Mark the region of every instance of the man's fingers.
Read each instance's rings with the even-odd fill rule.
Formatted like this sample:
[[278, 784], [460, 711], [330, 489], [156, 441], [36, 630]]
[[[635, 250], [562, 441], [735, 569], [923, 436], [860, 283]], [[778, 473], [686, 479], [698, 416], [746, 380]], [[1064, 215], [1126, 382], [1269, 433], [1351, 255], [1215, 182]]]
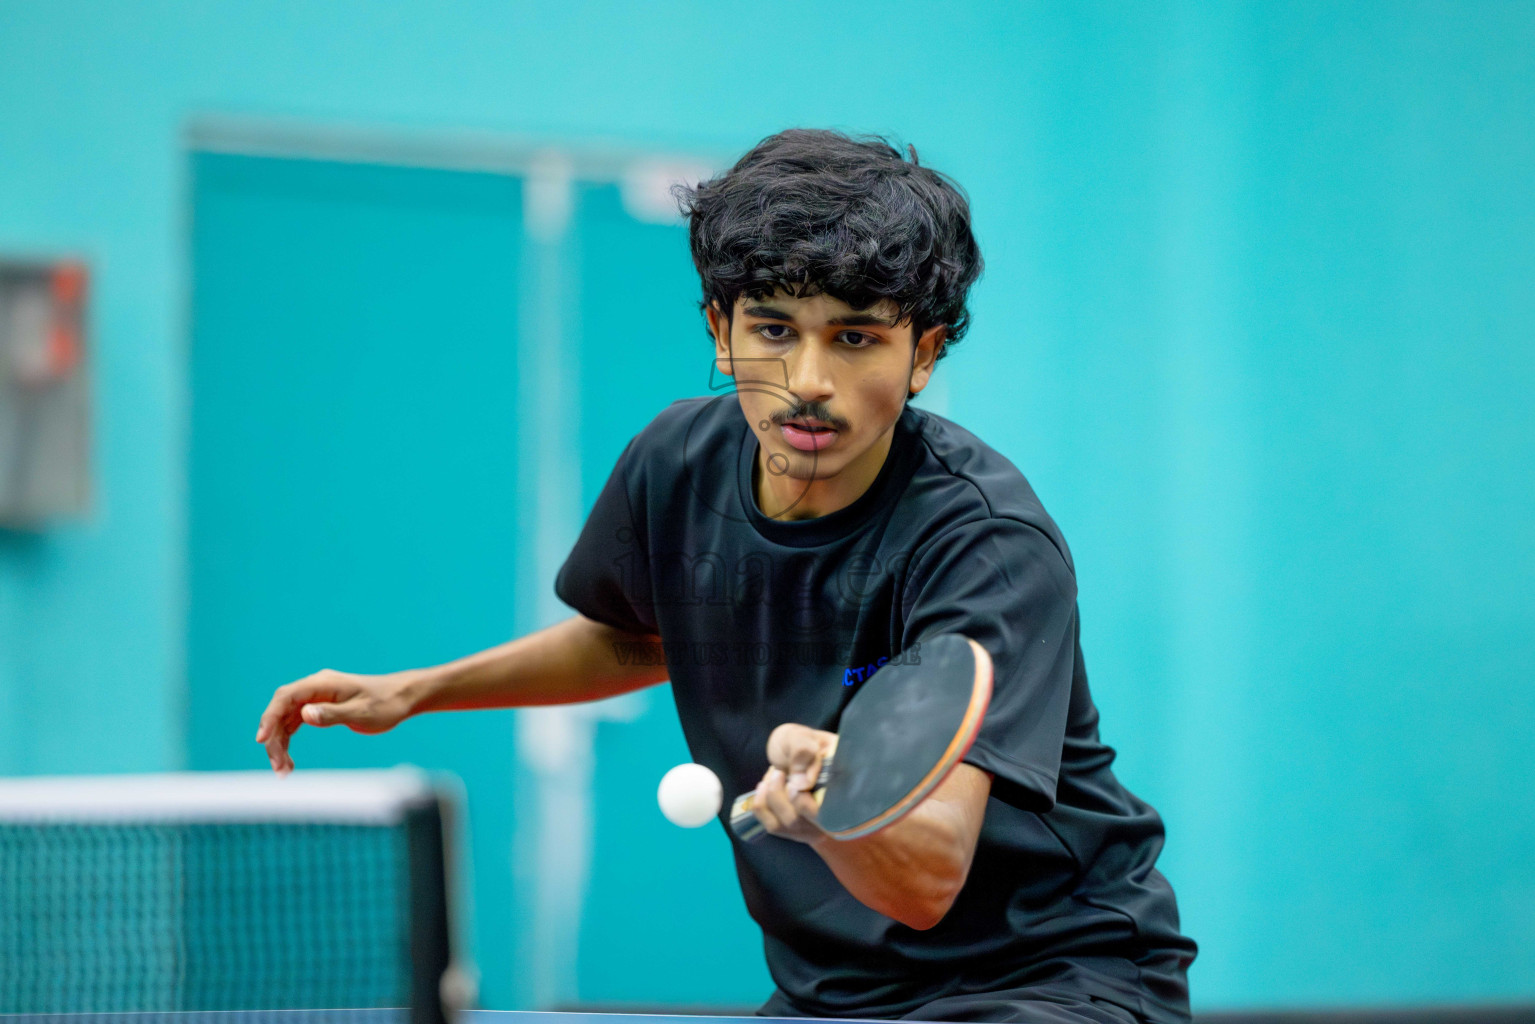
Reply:
[[301, 715], [304, 703], [313, 688], [300, 683], [295, 683], [279, 688], [262, 717], [257, 732], [257, 741], [265, 746], [272, 769], [282, 775], [293, 770], [294, 765], [288, 753], [288, 743], [292, 733], [298, 728], [302, 720]]
[[752, 805], [753, 813], [769, 833], [776, 833], [782, 828], [781, 823], [770, 807], [769, 788], [768, 778], [777, 769], [773, 769], [759, 782], [755, 791]]
[[324, 695], [318, 693], [316, 685], [307, 680], [301, 680], [278, 688], [261, 717], [256, 739], [257, 742], [265, 742], [288, 720], [292, 718], [297, 710], [309, 700], [318, 697], [325, 699]]
[[785, 786], [785, 778], [782, 772], [776, 768], [771, 770], [773, 777], [768, 780], [764, 788], [767, 809], [776, 820], [781, 828], [791, 826], [795, 821], [797, 814]]
[[814, 797], [807, 793], [800, 793], [793, 796], [792, 803], [798, 817], [819, 827], [818, 817], [819, 813], [819, 806]]
[[800, 791], [808, 787], [809, 783], [807, 777], [813, 764], [819, 757], [819, 747], [814, 745], [815, 740], [811, 736], [806, 744], [794, 746], [791, 750], [787, 766], [787, 773], [790, 786], [796, 791]]
[[[273, 769], [281, 773], [292, 772], [294, 765], [288, 750], [290, 736], [304, 723], [320, 726], [332, 724], [343, 719], [332, 702], [347, 699], [351, 694], [344, 685], [338, 684], [338, 675], [329, 669], [278, 688], [260, 718], [255, 740], [265, 747]], [[319, 712], [308, 710], [319, 707]]]
[[808, 763], [801, 768], [793, 771], [788, 775], [787, 786], [790, 797], [814, 791], [816, 781], [819, 777], [824, 754], [817, 750]]
[[276, 692], [269, 703], [260, 716], [255, 742], [264, 743], [271, 738], [274, 730], [287, 710], [290, 691], [289, 687], [281, 687]]
[[286, 737], [274, 737], [266, 742], [266, 750], [272, 769], [280, 774], [284, 774], [292, 769], [293, 765], [287, 751]]
[[769, 739], [768, 752], [770, 763], [786, 772], [788, 788], [792, 794], [811, 790], [818, 775], [824, 752], [833, 734], [794, 723], [785, 723], [774, 730]]
[[813, 797], [805, 793], [793, 793], [786, 785], [787, 777], [781, 768], [773, 767], [768, 770], [754, 791], [752, 807], [754, 815], [768, 833], [803, 842], [812, 842], [817, 835], [824, 835], [818, 824], [818, 807]]
[[260, 718], [255, 739], [259, 743], [264, 743], [271, 737], [273, 730], [280, 719], [287, 706], [287, 699], [286, 688], [280, 688], [269, 703]]
[[821, 746], [818, 734], [807, 730], [807, 734], [802, 744], [796, 746], [790, 751], [789, 768], [791, 772], [806, 772], [812, 764], [819, 759], [821, 752]]
[[280, 774], [285, 774], [293, 769], [293, 763], [288, 753], [288, 745], [291, 734], [298, 726], [297, 708], [287, 715], [273, 723], [268, 724], [264, 743], [272, 768]]
[[803, 838], [819, 830], [818, 807], [813, 797], [803, 792], [796, 793], [783, 785], [783, 779], [780, 775], [777, 785], [768, 785], [766, 795], [768, 811], [778, 823], [780, 831]]

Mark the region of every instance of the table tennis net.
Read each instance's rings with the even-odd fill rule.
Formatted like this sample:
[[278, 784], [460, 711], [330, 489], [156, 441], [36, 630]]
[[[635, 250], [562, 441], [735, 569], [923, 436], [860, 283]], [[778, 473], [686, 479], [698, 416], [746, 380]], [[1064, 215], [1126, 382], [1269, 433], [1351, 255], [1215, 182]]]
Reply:
[[448, 960], [442, 794], [419, 772], [398, 769], [384, 772], [299, 772], [287, 778], [248, 772], [0, 780], [0, 1014], [138, 1012], [411, 1007], [433, 998]]

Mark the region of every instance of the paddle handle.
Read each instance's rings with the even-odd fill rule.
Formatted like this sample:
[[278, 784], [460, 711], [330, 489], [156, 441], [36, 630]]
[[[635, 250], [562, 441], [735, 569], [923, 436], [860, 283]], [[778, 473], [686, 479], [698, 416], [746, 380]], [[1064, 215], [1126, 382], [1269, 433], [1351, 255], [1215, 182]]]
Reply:
[[[731, 829], [737, 837], [744, 841], [755, 841], [767, 834], [766, 829], [753, 813], [755, 790], [739, 795], [732, 803], [730, 818]], [[830, 750], [823, 754], [820, 770], [811, 791], [818, 804], [830, 777], [835, 750]]]

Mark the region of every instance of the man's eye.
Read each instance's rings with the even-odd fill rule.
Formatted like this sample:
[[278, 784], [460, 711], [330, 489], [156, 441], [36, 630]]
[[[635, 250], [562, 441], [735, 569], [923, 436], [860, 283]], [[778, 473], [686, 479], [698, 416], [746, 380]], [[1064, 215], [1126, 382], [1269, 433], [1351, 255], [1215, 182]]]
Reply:
[[[768, 340], [775, 341], [788, 340], [793, 331], [785, 324], [759, 324], [752, 328], [752, 332]], [[852, 347], [857, 348], [869, 347], [879, 341], [876, 337], [863, 332], [850, 331], [842, 333], [841, 338]]]

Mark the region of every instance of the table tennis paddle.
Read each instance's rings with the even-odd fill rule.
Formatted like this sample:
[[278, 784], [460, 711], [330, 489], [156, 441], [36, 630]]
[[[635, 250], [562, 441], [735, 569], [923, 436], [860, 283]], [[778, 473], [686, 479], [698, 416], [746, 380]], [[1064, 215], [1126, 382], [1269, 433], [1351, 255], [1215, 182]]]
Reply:
[[[899, 820], [937, 787], [970, 748], [982, 722], [992, 691], [992, 660], [984, 648], [960, 634], [946, 634], [920, 644], [920, 660], [886, 665], [867, 680], [842, 712], [832, 750], [825, 754], [812, 794], [819, 807], [817, 823], [834, 838], [844, 840], [868, 835]], [[732, 829], [742, 840], [754, 840], [767, 833], [753, 813], [754, 792], [736, 797], [729, 816]]]

